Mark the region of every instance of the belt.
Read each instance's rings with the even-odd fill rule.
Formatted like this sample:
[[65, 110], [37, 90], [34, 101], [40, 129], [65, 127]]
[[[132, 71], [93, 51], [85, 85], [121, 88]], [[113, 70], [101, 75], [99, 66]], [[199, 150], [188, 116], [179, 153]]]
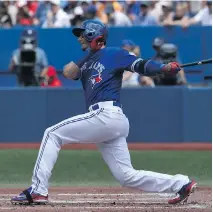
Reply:
[[122, 106], [119, 102], [115, 101], [108, 101], [104, 102], [100, 102], [90, 106], [89, 109], [89, 111], [92, 111], [97, 110], [101, 108], [114, 106], [119, 107], [122, 109]]

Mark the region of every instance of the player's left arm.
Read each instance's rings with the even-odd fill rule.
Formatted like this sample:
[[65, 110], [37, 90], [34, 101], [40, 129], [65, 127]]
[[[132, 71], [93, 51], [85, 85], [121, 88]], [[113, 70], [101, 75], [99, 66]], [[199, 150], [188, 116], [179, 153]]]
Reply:
[[161, 73], [169, 73], [174, 74], [178, 73], [181, 69], [179, 64], [176, 62], [171, 62], [167, 64], [164, 64], [156, 61], [150, 60], [137, 59], [139, 60], [135, 62], [131, 65], [131, 70], [140, 74], [147, 75], [155, 75]]
[[177, 62], [173, 62], [166, 64], [161, 63], [150, 59], [148, 60], [144, 60], [133, 55], [131, 55], [125, 50], [120, 50], [118, 53], [117, 57], [115, 57], [117, 63], [119, 68], [121, 68], [124, 70], [130, 71], [132, 72], [136, 72], [143, 75], [148, 75], [146, 76], [154, 75], [152, 76], [162, 73], [169, 73], [174, 74], [178, 73], [181, 69], [179, 64]]

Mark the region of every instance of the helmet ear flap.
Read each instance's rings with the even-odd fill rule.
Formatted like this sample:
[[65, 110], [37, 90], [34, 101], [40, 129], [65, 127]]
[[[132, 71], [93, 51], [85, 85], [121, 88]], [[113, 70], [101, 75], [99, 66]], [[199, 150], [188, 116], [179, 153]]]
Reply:
[[97, 37], [91, 41], [90, 46], [91, 49], [94, 50], [99, 50], [105, 43], [104, 37], [103, 36], [99, 36]]

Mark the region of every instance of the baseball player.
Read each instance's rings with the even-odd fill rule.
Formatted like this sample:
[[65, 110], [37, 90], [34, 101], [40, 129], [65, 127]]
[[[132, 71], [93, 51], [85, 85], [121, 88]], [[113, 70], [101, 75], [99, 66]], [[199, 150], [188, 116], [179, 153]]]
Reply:
[[132, 165], [126, 139], [129, 132], [129, 122], [122, 110], [120, 99], [120, 95], [123, 71], [126, 70], [143, 74], [164, 72], [177, 73], [180, 69], [179, 64], [175, 62], [169, 63], [167, 65], [149, 60], [142, 59], [130, 54], [125, 50], [120, 48], [106, 47], [108, 31], [106, 26], [101, 22], [94, 20], [88, 20], [83, 22], [81, 26], [73, 29], [72, 32], [77, 37], [83, 51], [87, 51], [87, 55], [79, 61], [76, 62], [72, 61], [64, 67], [64, 76], [73, 80], [81, 80], [83, 87], [86, 104], [88, 112], [74, 117], [69, 118], [45, 130], [38, 156], [34, 169], [32, 179], [32, 183], [30, 187], [11, 199], [11, 203], [46, 203], [48, 200], [48, 183], [62, 145], [70, 143], [95, 143], [101, 153], [104, 160], [108, 166], [116, 180], [120, 182], [122, 186], [138, 189], [146, 192], [177, 193], [175, 197], [169, 200], [169, 204], [175, 204], [187, 201], [188, 197], [194, 190], [197, 183], [190, 180], [187, 176], [179, 174], [175, 175], [171, 175], [141, 170], [134, 169]]

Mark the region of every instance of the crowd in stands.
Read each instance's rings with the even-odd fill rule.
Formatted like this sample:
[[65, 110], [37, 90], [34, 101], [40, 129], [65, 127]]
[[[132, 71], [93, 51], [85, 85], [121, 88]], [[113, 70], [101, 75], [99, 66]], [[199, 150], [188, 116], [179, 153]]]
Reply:
[[85, 19], [97, 19], [110, 26], [169, 26], [178, 25], [184, 27], [196, 24], [207, 25], [212, 25], [212, 1], [207, 0], [199, 1], [137, 1], [133, 0], [119, 1], [99, 1], [95, 0], [75, 1], [62, 1], [58, 0], [42, 1], [31, 1], [23, 0], [13, 1], [0, 1], [0, 28], [10, 28], [16, 26], [30, 26], [35, 25], [44, 28], [60, 28], [80, 25]]

